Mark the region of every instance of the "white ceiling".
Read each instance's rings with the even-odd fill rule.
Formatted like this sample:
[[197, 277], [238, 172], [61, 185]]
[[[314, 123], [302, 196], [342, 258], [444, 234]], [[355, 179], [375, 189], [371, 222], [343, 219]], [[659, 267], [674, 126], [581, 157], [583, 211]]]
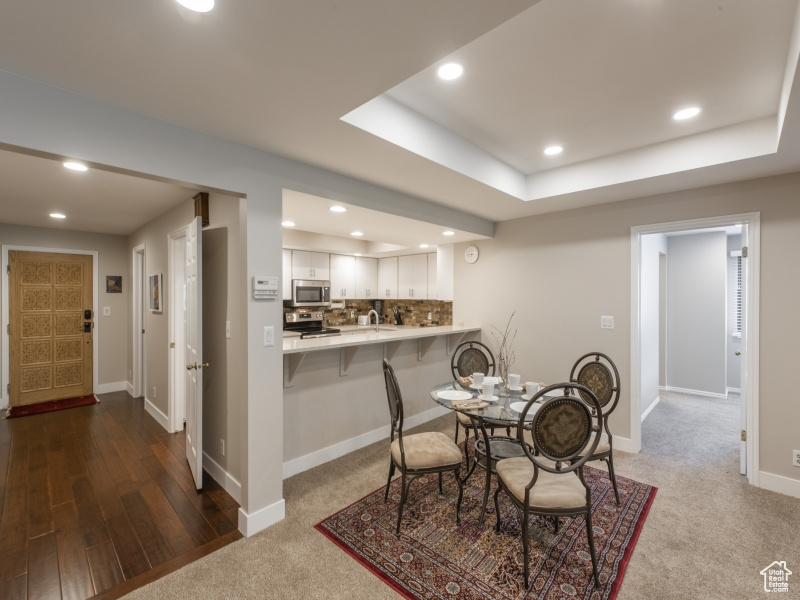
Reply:
[[[800, 92], [792, 94], [798, 49], [797, 0], [746, 2], [739, 0], [455, 0], [383, 2], [368, 0], [220, 0], [212, 13], [192, 16], [171, 0], [130, 2], [30, 0], [4, 4], [0, 21], [0, 68], [161, 119], [357, 178], [495, 221], [591, 204], [800, 170], [800, 145], [796, 141], [800, 112]], [[157, 182], [134, 182], [131, 177], [91, 171], [92, 176], [119, 178], [94, 187], [38, 157], [46, 177], [16, 166], [10, 153], [0, 151], [0, 221], [38, 225], [56, 196], [79, 212], [62, 227], [119, 232], [113, 224], [153, 218], [186, 190]], [[341, 120], [366, 105], [383, 100], [411, 120], [384, 120], [378, 128], [407, 122], [410, 151]], [[435, 67], [451, 57], [465, 63], [465, 77], [445, 85], [432, 75]], [[704, 108], [699, 118], [678, 125], [668, 118], [676, 108], [697, 103]], [[565, 146], [564, 155], [546, 160], [539, 152], [550, 142]]]

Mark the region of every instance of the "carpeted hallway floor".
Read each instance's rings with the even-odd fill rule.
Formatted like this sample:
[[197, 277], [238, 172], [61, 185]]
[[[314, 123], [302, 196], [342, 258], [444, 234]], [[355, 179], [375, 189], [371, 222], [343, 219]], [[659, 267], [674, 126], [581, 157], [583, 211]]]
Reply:
[[[776, 560], [786, 560], [788, 568], [796, 573], [785, 598], [800, 598], [800, 500], [749, 486], [738, 472], [738, 397], [722, 400], [663, 393], [660, 402], [643, 424], [643, 448], [640, 455], [614, 454], [618, 474], [657, 486], [659, 490], [622, 584], [619, 599], [683, 599], [687, 598], [752, 599], [764, 594], [761, 570]], [[380, 442], [285, 481], [287, 519], [251, 538], [240, 540], [125, 597], [132, 599], [185, 599], [226, 598], [245, 599], [346, 598], [350, 600], [399, 598], [396, 593], [312, 528], [314, 523], [385, 484], [388, 466], [388, 444]], [[454, 420], [450, 414], [412, 431], [443, 431], [452, 436]]]

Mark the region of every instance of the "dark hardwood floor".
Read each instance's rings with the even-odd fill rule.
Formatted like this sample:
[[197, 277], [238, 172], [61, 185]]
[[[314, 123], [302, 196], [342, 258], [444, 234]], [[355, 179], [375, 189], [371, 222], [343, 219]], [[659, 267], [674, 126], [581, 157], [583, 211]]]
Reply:
[[239, 505], [208, 474], [204, 474], [204, 490], [197, 492], [185, 458], [184, 433], [169, 434], [143, 410], [143, 399], [135, 399], [124, 392], [98, 395], [100, 404], [11, 419], [0, 419], [0, 598], [7, 600], [34, 598], [77, 600], [93, 597], [110, 599], [119, 597], [242, 537], [237, 528]]

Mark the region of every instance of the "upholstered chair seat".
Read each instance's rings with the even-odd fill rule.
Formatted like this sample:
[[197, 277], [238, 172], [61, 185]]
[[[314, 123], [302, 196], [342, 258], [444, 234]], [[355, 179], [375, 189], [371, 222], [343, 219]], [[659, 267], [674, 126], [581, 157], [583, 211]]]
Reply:
[[[574, 509], [578, 510], [586, 504], [586, 490], [576, 473], [556, 474], [540, 470], [535, 485], [530, 489], [529, 507], [544, 509]], [[526, 486], [530, 483], [534, 473], [534, 465], [527, 457], [523, 456], [499, 461], [496, 468], [498, 476], [502, 479], [508, 491], [518, 499], [520, 503], [524, 502]], [[554, 462], [542, 460], [543, 464], [549, 462], [551, 466], [556, 467]]]
[[[471, 426], [472, 420], [467, 414], [460, 412], [456, 412], [457, 419], [460, 423], [466, 427], [467, 427]], [[457, 443], [457, 438], [456, 441]]]
[[597, 448], [595, 452], [597, 454], [606, 453], [611, 451], [611, 446], [609, 440], [608, 433], [603, 432], [600, 437], [599, 443]]
[[[461, 464], [462, 456], [461, 451], [448, 436], [440, 432], [426, 432], [403, 437], [403, 447], [405, 454], [405, 464], [407, 469], [427, 469]], [[393, 440], [391, 447], [391, 456], [398, 465], [402, 464], [400, 444], [400, 438]]]

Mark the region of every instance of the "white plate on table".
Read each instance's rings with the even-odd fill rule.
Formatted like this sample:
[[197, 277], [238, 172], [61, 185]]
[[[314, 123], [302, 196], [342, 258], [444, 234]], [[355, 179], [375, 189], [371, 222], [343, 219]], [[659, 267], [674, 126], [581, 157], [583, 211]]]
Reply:
[[[509, 405], [510, 409], [518, 413], [522, 413], [522, 412], [527, 404], [526, 402], [514, 402]], [[533, 404], [527, 415], [533, 415], [541, 406], [540, 404]]]
[[484, 397], [486, 396], [480, 395], [476, 398], [479, 400], [489, 402], [494, 402], [498, 400], [498, 396]]
[[510, 386], [509, 389], [509, 391], [522, 391], [524, 388], [521, 386]]
[[460, 390], [444, 390], [437, 392], [437, 396], [442, 399], [453, 401], [453, 400], [460, 401], [467, 400], [473, 397], [471, 393], [466, 391]]

